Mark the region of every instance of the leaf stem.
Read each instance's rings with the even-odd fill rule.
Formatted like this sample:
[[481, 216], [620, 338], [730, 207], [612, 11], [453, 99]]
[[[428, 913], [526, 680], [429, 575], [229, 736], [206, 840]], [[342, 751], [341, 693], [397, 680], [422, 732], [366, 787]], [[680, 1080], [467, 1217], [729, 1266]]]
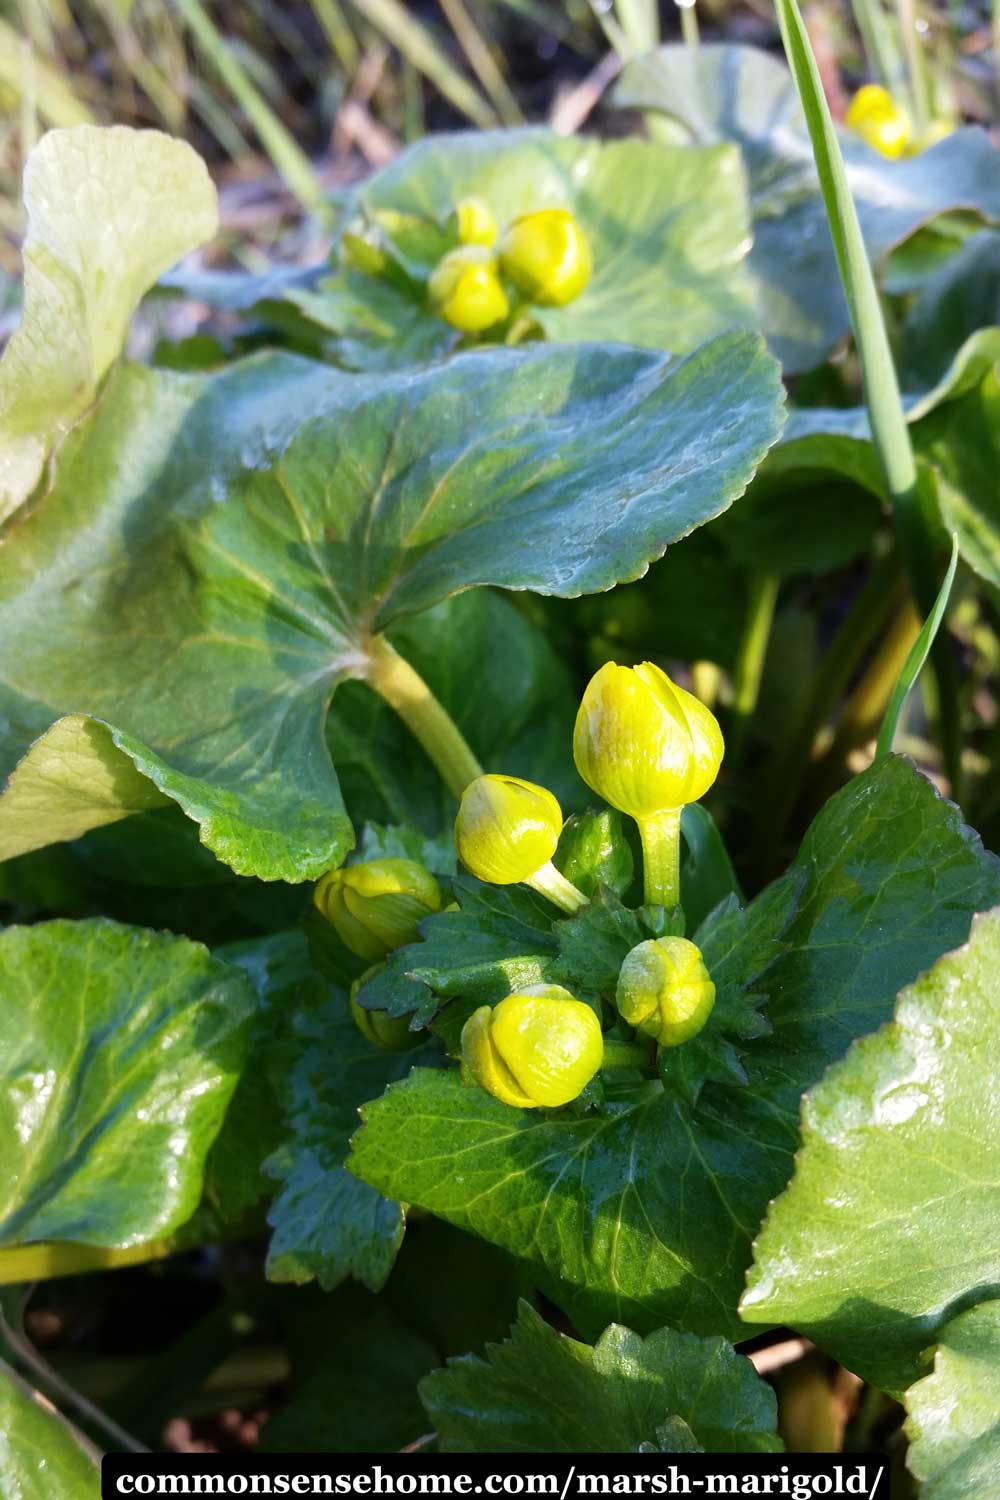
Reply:
[[661, 905], [668, 908], [677, 906], [680, 901], [680, 849], [682, 808], [663, 811], [637, 821], [643, 852], [644, 900], [647, 905]]
[[571, 914], [588, 904], [588, 898], [549, 861], [538, 870], [525, 883], [546, 897], [563, 910]]
[[604, 1038], [604, 1055], [602, 1067], [610, 1069], [643, 1069], [649, 1066], [653, 1059], [653, 1049], [650, 1043], [627, 1042]]
[[460, 730], [423, 679], [383, 636], [375, 636], [369, 644], [367, 682], [400, 716], [419, 742], [453, 794], [459, 798], [468, 784], [482, 774], [482, 768]]

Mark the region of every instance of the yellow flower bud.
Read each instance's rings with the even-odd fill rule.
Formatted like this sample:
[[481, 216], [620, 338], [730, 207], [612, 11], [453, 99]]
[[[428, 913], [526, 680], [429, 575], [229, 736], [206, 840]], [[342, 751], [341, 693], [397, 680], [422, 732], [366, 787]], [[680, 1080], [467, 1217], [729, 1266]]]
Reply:
[[360, 988], [365, 984], [380, 965], [376, 965], [355, 980], [351, 986], [349, 998], [350, 1013], [362, 1036], [374, 1045], [385, 1051], [396, 1052], [408, 1050], [419, 1043], [422, 1039], [419, 1032], [411, 1031], [407, 1017], [393, 1017], [383, 1010], [369, 1010], [359, 1004], [356, 997]]
[[506, 1104], [522, 1108], [556, 1108], [576, 1098], [599, 1070], [603, 1056], [602, 1028], [594, 1011], [557, 985], [537, 985], [507, 997], [495, 1007], [483, 1006], [472, 1014], [463, 1028], [461, 1040], [463, 1061], [469, 1074], [488, 1092]]
[[885, 157], [898, 158], [908, 149], [912, 136], [912, 127], [908, 114], [882, 85], [868, 84], [857, 90], [851, 101], [845, 116], [845, 123], [870, 146]]
[[442, 893], [435, 878], [417, 862], [402, 858], [384, 858], [342, 867], [323, 876], [314, 892], [314, 904], [334, 927], [344, 944], [356, 955], [371, 962], [384, 959], [389, 952], [417, 938], [417, 924], [425, 916], [441, 909]]
[[723, 737], [714, 715], [694, 696], [678, 686], [657, 666], [647, 662], [632, 668], [606, 663], [592, 678], [583, 695], [574, 730], [574, 756], [581, 778], [610, 805], [639, 820], [670, 809], [678, 809], [702, 797], [715, 781], [724, 753]]
[[516, 777], [488, 774], [476, 778], [463, 792], [455, 827], [456, 848], [464, 864], [477, 878], [491, 884], [504, 885], [525, 881], [550, 860], [557, 847], [563, 824], [562, 812], [555, 797], [546, 788]]
[[497, 222], [490, 207], [482, 198], [471, 196], [461, 200], [456, 206], [453, 215], [453, 224], [459, 242], [464, 245], [474, 245], [490, 248], [495, 244], [498, 232]]
[[665, 937], [642, 942], [632, 949], [622, 964], [617, 987], [616, 1002], [621, 1015], [631, 1025], [654, 1038], [662, 1046], [675, 1046], [692, 1038], [705, 1026], [715, 1002], [716, 990], [697, 946], [683, 937]]
[[580, 295], [590, 279], [592, 268], [592, 258], [588, 240], [574, 216], [567, 209], [547, 209], [522, 215], [513, 221], [501, 242], [500, 257], [503, 270], [529, 299], [541, 305], [564, 306]]
[[430, 278], [429, 293], [431, 301], [439, 315], [452, 326], [465, 333], [477, 333], [485, 330], [507, 317], [509, 310], [508, 298], [499, 277], [496, 260], [489, 250], [477, 245], [467, 245], [448, 252], [441, 260]]

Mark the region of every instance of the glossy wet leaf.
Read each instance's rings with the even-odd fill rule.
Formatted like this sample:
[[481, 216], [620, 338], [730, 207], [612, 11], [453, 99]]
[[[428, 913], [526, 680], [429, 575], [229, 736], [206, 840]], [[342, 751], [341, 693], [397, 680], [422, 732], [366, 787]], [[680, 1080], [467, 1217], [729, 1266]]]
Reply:
[[949, 1319], [958, 1300], [985, 1294], [1000, 1281], [1000, 1251], [995, 1230], [1000, 1166], [1000, 1110], [990, 1089], [983, 1086], [983, 1059], [994, 1055], [1000, 1036], [1000, 914], [992, 911], [976, 920], [968, 945], [942, 958], [901, 995], [893, 1023], [859, 1043], [822, 1080], [804, 1102], [804, 1145], [790, 1187], [772, 1206], [757, 1245], [742, 1310], [753, 1322], [787, 1322], [811, 1337], [848, 1366], [885, 1389], [900, 1391], [921, 1373], [921, 1355]]
[[1000, 340], [1000, 234], [990, 229], [972, 236], [924, 285], [908, 310], [902, 329], [901, 380], [905, 390], [927, 391], [944, 378], [963, 345], [971, 338], [989, 339], [994, 360]]
[[626, 1453], [648, 1444], [657, 1449], [662, 1428], [682, 1421], [700, 1449], [712, 1452], [776, 1452], [782, 1448], [775, 1431], [776, 1407], [774, 1395], [746, 1359], [720, 1338], [704, 1339], [663, 1327], [643, 1339], [626, 1327], [610, 1325], [592, 1348], [554, 1330], [525, 1302], [507, 1342], [488, 1346], [485, 1359], [472, 1356], [457, 1359], [421, 1380], [420, 1393], [444, 1452]]
[[40, 1500], [43, 1495], [59, 1496], [59, 1500], [100, 1500], [101, 1485], [98, 1465], [66, 1421], [36, 1398], [29, 1388], [4, 1365], [0, 1364], [0, 1489], [6, 1500]]
[[366, 671], [369, 635], [478, 583], [572, 596], [639, 575], [669, 544], [724, 510], [743, 489], [783, 421], [776, 368], [754, 336], [733, 333], [678, 363], [632, 349], [534, 347], [467, 356], [410, 375], [355, 377], [283, 355], [252, 359], [211, 378], [122, 368], [94, 414], [63, 445], [57, 486], [40, 509], [17, 526], [0, 563], [0, 642], [19, 642], [2, 652], [5, 767], [60, 714], [83, 713], [109, 723], [117, 749], [201, 825], [203, 842], [240, 873], [293, 881], [314, 877], [341, 860], [353, 841], [335, 774], [321, 745], [327, 706], [337, 683]]
[[82, 125], [48, 132], [27, 159], [23, 193], [30, 226], [24, 248], [24, 308], [21, 324], [10, 340], [0, 366], [0, 522], [18, 507], [36, 487], [51, 449], [91, 405], [110, 366], [121, 355], [133, 311], [160, 274], [216, 233], [216, 193], [202, 160], [188, 145], [155, 131]]
[[287, 1135], [264, 1167], [267, 1175], [281, 1186], [267, 1218], [274, 1231], [268, 1251], [267, 1274], [270, 1280], [301, 1283], [316, 1278], [327, 1291], [351, 1275], [376, 1291], [389, 1275], [405, 1229], [403, 1209], [345, 1171], [343, 1163], [358, 1117], [358, 1106], [392, 1081], [404, 1077], [415, 1063], [427, 1064], [437, 1056], [437, 1045], [429, 1042], [414, 1052], [386, 1053], [362, 1036], [349, 1012], [346, 996], [320, 980], [298, 990], [287, 1069], [280, 1085]]
[[832, 800], [814, 822], [789, 873], [750, 904], [739, 923], [725, 909], [698, 935], [713, 979], [754, 1012], [763, 993], [772, 1034], [747, 1039], [740, 1050], [748, 1083], [707, 1081], [692, 1105], [681, 1089], [665, 1091], [655, 1083], [611, 1092], [606, 1113], [515, 1111], [449, 1071], [418, 1071], [361, 1111], [366, 1124], [355, 1139], [350, 1168], [381, 1191], [415, 1203], [530, 1260], [546, 1289], [583, 1333], [595, 1335], [613, 1318], [645, 1332], [670, 1320], [697, 1332], [739, 1334], [736, 1310], [754, 1238], [769, 1201], [792, 1176], [801, 1095], [850, 1044], [889, 1017], [897, 991], [967, 936], [972, 914], [1000, 900], [1000, 865], [906, 761], [893, 756], [859, 776]]
[[1000, 1474], [1000, 1301], [984, 1301], [948, 1323], [940, 1334], [934, 1358], [934, 1371], [911, 1387], [906, 1394], [908, 1449], [907, 1466], [921, 1481], [933, 1481], [925, 1492], [943, 1500], [959, 1500], [963, 1495], [987, 1493], [973, 1486], [974, 1469], [980, 1468], [983, 1483], [989, 1474]]
[[[749, 178], [754, 241], [747, 265], [755, 284], [757, 323], [789, 372], [813, 368], [848, 331], [850, 326], [811, 151], [793, 82], [783, 61], [757, 48], [733, 44], [704, 44], [695, 50], [672, 44], [627, 64], [613, 94], [621, 107], [664, 112], [685, 126], [694, 142], [703, 145], [732, 140], [741, 148]], [[880, 266], [893, 249], [937, 217], [957, 208], [974, 212], [983, 223], [1000, 219], [1000, 190], [993, 150], [984, 132], [960, 130], [919, 156], [892, 161], [879, 156], [845, 131], [842, 140], [849, 187], [856, 202], [870, 259]]]
[[244, 975], [184, 938], [96, 919], [7, 928], [0, 936], [0, 1126], [8, 1164], [0, 1190], [0, 1238], [6, 1245], [60, 1239], [101, 1246], [126, 1246], [167, 1235], [190, 1216], [199, 1201], [206, 1159], [244, 1062], [255, 997]]

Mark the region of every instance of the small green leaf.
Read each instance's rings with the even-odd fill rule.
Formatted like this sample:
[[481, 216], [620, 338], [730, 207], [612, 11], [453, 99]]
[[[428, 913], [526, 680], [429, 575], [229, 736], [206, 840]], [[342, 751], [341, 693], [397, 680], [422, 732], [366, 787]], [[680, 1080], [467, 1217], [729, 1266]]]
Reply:
[[750, 1322], [786, 1322], [807, 1334], [852, 1369], [886, 1390], [900, 1391], [921, 1373], [921, 1354], [949, 1319], [957, 1302], [1000, 1284], [1000, 1248], [995, 1230], [1000, 1174], [1000, 1118], [984, 1091], [984, 1068], [1000, 1042], [1000, 912], [978, 916], [966, 946], [946, 955], [900, 996], [894, 1022], [857, 1044], [806, 1098], [803, 1111], [803, 1145], [791, 1185], [773, 1204], [757, 1244], [741, 1312]]
[[58, 1500], [100, 1500], [101, 1484], [96, 1456], [84, 1448], [83, 1441], [63, 1418], [41, 1402], [20, 1379], [0, 1363], [0, 1491], [7, 1500], [42, 1500], [42, 1496], [58, 1496]]
[[485, 1359], [467, 1355], [422, 1379], [419, 1392], [445, 1452], [535, 1452], [626, 1453], [651, 1443], [656, 1451], [692, 1451], [689, 1442], [682, 1448], [659, 1449], [660, 1438], [677, 1438], [679, 1421], [702, 1449], [713, 1452], [778, 1452], [775, 1397], [747, 1360], [721, 1339], [703, 1339], [663, 1327], [643, 1339], [625, 1327], [610, 1325], [593, 1348], [556, 1332], [524, 1301], [508, 1342], [488, 1346]]
[[83, 125], [48, 132], [29, 157], [24, 176], [24, 197], [30, 225], [24, 247], [24, 314], [0, 364], [0, 522], [34, 490], [50, 451], [95, 400], [102, 380], [124, 347], [130, 319], [142, 296], [163, 272], [215, 234], [217, 224], [216, 193], [202, 160], [187, 144], [151, 130]]
[[254, 994], [244, 975], [186, 939], [97, 919], [77, 922], [58, 921], [0, 932], [0, 1128], [9, 1164], [0, 1187], [0, 1241], [11, 1246], [41, 1240], [65, 1240], [104, 1247], [125, 1247], [168, 1235], [194, 1213], [200, 1196], [206, 1156], [218, 1131], [245, 1058]]
[[[1000, 1474], [1000, 1301], [986, 1301], [959, 1315], [940, 1332], [932, 1373], [912, 1386], [905, 1396], [909, 1445], [906, 1464], [918, 1479], [935, 1482], [925, 1493], [953, 1500], [975, 1494], [985, 1500], [987, 1491], [971, 1484], [971, 1465], [982, 1466], [982, 1476]], [[987, 1468], [986, 1459], [992, 1459], [993, 1469]]]
[[632, 850], [625, 836], [621, 814], [609, 808], [572, 815], [565, 823], [554, 861], [563, 875], [589, 898], [602, 885], [620, 897], [624, 896], [633, 883], [634, 865]]

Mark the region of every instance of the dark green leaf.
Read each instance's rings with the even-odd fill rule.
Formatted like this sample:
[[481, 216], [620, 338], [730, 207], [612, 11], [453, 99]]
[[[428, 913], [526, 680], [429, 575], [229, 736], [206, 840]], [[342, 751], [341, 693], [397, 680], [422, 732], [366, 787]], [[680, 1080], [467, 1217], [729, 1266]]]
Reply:
[[361, 1112], [366, 1123], [356, 1139], [350, 1168], [385, 1193], [413, 1202], [530, 1260], [547, 1290], [585, 1333], [596, 1333], [615, 1317], [645, 1332], [665, 1322], [679, 1322], [696, 1332], [739, 1332], [736, 1309], [753, 1240], [770, 1199], [788, 1182], [797, 1145], [800, 1096], [850, 1044], [889, 1017], [896, 993], [945, 951], [966, 939], [972, 914], [1000, 899], [1000, 865], [907, 762], [893, 756], [858, 777], [829, 803], [812, 826], [788, 875], [751, 904], [744, 919], [724, 908], [700, 936], [717, 986], [745, 994], [744, 1010], [756, 1014], [756, 993], [765, 991], [772, 1034], [748, 1038], [740, 1047], [748, 1084], [706, 1082], [695, 1104], [655, 1083], [618, 1090], [600, 1116], [512, 1110], [450, 1072], [418, 1071]]
[[663, 1328], [643, 1339], [625, 1327], [611, 1325], [593, 1348], [558, 1333], [524, 1302], [508, 1343], [488, 1346], [486, 1359], [465, 1356], [421, 1380], [420, 1392], [444, 1452], [545, 1452], [596, 1453], [633, 1452], [659, 1438], [667, 1424], [682, 1421], [701, 1447], [712, 1452], [775, 1452], [782, 1448], [775, 1432], [775, 1398], [747, 1361], [721, 1339], [705, 1339]]
[[601, 885], [622, 898], [632, 885], [634, 870], [632, 850], [625, 836], [621, 814], [609, 808], [574, 815], [566, 820], [554, 861], [566, 878], [587, 896], [592, 896]]
[[1000, 913], [992, 912], [976, 920], [968, 945], [945, 957], [900, 996], [894, 1023], [857, 1044], [808, 1096], [804, 1108], [804, 1142], [792, 1183], [773, 1205], [756, 1247], [742, 1313], [753, 1322], [786, 1322], [807, 1333], [854, 1370], [885, 1389], [900, 1391], [920, 1373], [920, 1355], [950, 1318], [958, 1301], [1000, 1285], [1000, 1248], [995, 1230], [1000, 1167], [1000, 1114], [984, 1081], [984, 1068], [1000, 1042]]
[[8, 1245], [49, 1239], [120, 1248], [167, 1235], [190, 1217], [199, 1202], [206, 1159], [242, 1067], [256, 998], [244, 975], [185, 939], [103, 921], [54, 922], [0, 932], [0, 1126], [8, 1163], [0, 1193], [0, 1238]]

